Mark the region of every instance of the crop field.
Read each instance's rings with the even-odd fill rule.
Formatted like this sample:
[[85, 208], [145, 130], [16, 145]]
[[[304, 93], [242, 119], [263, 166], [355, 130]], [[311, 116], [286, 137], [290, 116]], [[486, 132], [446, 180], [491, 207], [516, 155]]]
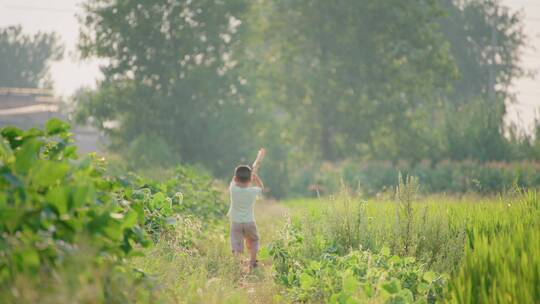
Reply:
[[442, 303], [485, 304], [540, 304], [540, 48], [540, 0], [127, 0], [0, 0], [0, 304], [251, 303], [421, 304]]
[[0, 208], [0, 273], [2, 303], [127, 303], [290, 303], [536, 303], [540, 297], [540, 199], [536, 191], [516, 189], [500, 196], [466, 196], [421, 195], [421, 186], [414, 177], [402, 178], [393, 196], [367, 199], [346, 190], [326, 197], [280, 201], [262, 200], [257, 203], [256, 214], [263, 245], [260, 253], [261, 267], [249, 271], [244, 258], [237, 259], [230, 254], [224, 188], [191, 168], [179, 167], [171, 173], [171, 178], [160, 181], [145, 180], [132, 174], [118, 175], [110, 173], [105, 161], [94, 156], [79, 158], [69, 142], [68, 125], [52, 119], [43, 130], [2, 129], [1, 156], [2, 166]]

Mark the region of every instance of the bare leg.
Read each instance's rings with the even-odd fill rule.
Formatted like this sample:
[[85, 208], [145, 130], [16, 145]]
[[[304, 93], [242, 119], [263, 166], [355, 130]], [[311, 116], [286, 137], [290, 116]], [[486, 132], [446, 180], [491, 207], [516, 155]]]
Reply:
[[257, 256], [258, 250], [255, 248], [250, 248], [250, 264], [252, 265], [256, 265], [257, 260]]
[[250, 265], [252, 266], [256, 266], [258, 249], [253, 245], [253, 241], [250, 239], [246, 239], [246, 245], [249, 250], [250, 254]]
[[233, 254], [236, 259], [240, 259], [242, 255], [242, 252], [238, 251], [233, 251]]

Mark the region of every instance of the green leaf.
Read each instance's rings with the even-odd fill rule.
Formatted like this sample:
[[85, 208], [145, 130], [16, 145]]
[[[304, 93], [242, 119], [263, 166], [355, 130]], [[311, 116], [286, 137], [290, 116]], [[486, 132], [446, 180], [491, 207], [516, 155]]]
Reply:
[[11, 146], [11, 149], [14, 149], [18, 147], [22, 142], [22, 137], [24, 133], [23, 131], [15, 127], [11, 126], [7, 126], [1, 129], [1, 133], [2, 137], [8, 141], [10, 146]]
[[262, 260], [267, 259], [271, 256], [270, 255], [268, 247], [263, 247], [259, 252], [259, 258]]
[[22, 263], [24, 269], [34, 269], [34, 270], [38, 268], [40, 264], [39, 254], [38, 253], [35, 249], [31, 248], [27, 248], [27, 249], [21, 252], [20, 255]]
[[14, 232], [20, 225], [23, 219], [24, 211], [23, 209], [13, 206], [4, 206], [0, 208], [0, 224], [6, 227], [9, 232]]
[[399, 293], [399, 295], [403, 297], [405, 299], [405, 303], [412, 303], [414, 301], [414, 297], [412, 292], [408, 289], [407, 288], [403, 288]]
[[366, 282], [363, 289], [364, 289], [364, 291], [369, 298], [371, 298], [373, 296], [374, 292], [373, 285], [371, 283], [367, 282]]
[[131, 228], [137, 225], [137, 213], [133, 210], [129, 210], [131, 211], [128, 211], [124, 218], [123, 224], [123, 228], [125, 229], [127, 228]]
[[149, 206], [152, 209], [160, 208], [161, 207], [165, 207], [167, 197], [161, 192], [159, 192], [155, 194], [150, 201]]
[[404, 258], [404, 263], [407, 264], [411, 264], [415, 262], [416, 261], [415, 257], [408, 257]]
[[384, 282], [382, 285], [382, 288], [391, 294], [395, 294], [399, 292], [400, 288], [399, 281], [396, 279], [392, 279], [392, 280], [388, 282]]
[[108, 220], [106, 224], [105, 228], [103, 229], [106, 235], [113, 240], [114, 240], [118, 241], [122, 239], [123, 233], [122, 227], [118, 220]]
[[417, 289], [418, 293], [422, 294], [426, 293], [429, 289], [429, 285], [423, 282], [422, 282], [417, 285]]
[[358, 289], [359, 283], [355, 276], [354, 275], [351, 270], [346, 270], [342, 278], [342, 282], [343, 290], [349, 292], [349, 293], [353, 293]]
[[65, 176], [69, 170], [69, 164], [61, 162], [56, 162], [44, 160], [39, 160], [29, 169], [30, 182], [39, 188], [48, 187], [58, 183], [59, 182], [64, 179]]
[[390, 248], [385, 246], [385, 247], [382, 248], [380, 252], [380, 254], [386, 257], [390, 256]]
[[309, 264], [309, 268], [315, 270], [320, 270], [321, 268], [321, 263], [317, 261], [311, 261]]
[[67, 213], [68, 209], [68, 204], [69, 188], [64, 187], [60, 186], [60, 187], [53, 188], [48, 191], [45, 197], [48, 202], [53, 206], [54, 206], [60, 215]]
[[425, 273], [424, 272], [423, 278], [426, 282], [430, 283], [434, 281], [437, 277], [437, 274], [435, 272], [429, 271]]
[[395, 264], [400, 263], [401, 259], [399, 256], [395, 255], [393, 256], [387, 261], [391, 264]]
[[314, 285], [315, 281], [315, 280], [312, 276], [308, 275], [310, 274], [302, 273], [299, 278], [301, 287], [303, 289], [308, 289]]
[[3, 164], [7, 164], [12, 162], [14, 161], [14, 157], [13, 152], [9, 144], [5, 139], [1, 138], [0, 139], [0, 160]]
[[144, 223], [145, 219], [144, 210], [144, 208], [141, 202], [137, 202], [133, 204], [132, 203], [131, 207], [137, 214], [139, 223]]
[[31, 167], [37, 161], [39, 153], [43, 143], [35, 139], [31, 139], [24, 142], [24, 144], [16, 151], [15, 155], [16, 159], [15, 164], [15, 171], [20, 174], [25, 175]]
[[91, 182], [89, 182], [85, 185], [79, 186], [73, 188], [73, 194], [71, 203], [72, 203], [71, 207], [73, 208], [77, 208], [84, 205], [85, 204], [92, 201], [94, 199], [95, 193], [93, 188]]
[[345, 302], [345, 304], [360, 304], [360, 302], [351, 297], [349, 297]]
[[63, 152], [65, 158], [72, 159], [76, 159], [77, 157], [77, 146], [72, 145], [65, 147], [65, 148]]
[[47, 121], [47, 122], [45, 126], [45, 131], [47, 135], [51, 136], [56, 135], [67, 132], [70, 128], [69, 124], [59, 119], [54, 118]]

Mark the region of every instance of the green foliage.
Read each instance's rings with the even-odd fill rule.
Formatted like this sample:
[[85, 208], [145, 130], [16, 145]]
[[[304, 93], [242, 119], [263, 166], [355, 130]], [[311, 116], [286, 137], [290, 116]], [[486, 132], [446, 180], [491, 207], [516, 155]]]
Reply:
[[[82, 90], [75, 96], [78, 120], [92, 123], [110, 136], [110, 149], [126, 158], [131, 167], [169, 166], [179, 160], [192, 164], [202, 164], [219, 177], [229, 176], [232, 166], [249, 161], [252, 151], [261, 146], [269, 148], [268, 167], [262, 173], [273, 196], [282, 197], [299, 192], [295, 180], [309, 166], [322, 161], [340, 162], [350, 158], [398, 163], [404, 160], [416, 165], [424, 159], [436, 164], [442, 160], [505, 161], [540, 158], [535, 138], [509, 131], [504, 123], [505, 101], [512, 97], [508, 90], [510, 82], [528, 71], [518, 63], [519, 53], [525, 46], [522, 15], [511, 12], [496, 1], [414, 1], [410, 0], [372, 1], [362, 0], [348, 1], [244, 1], [153, 1], [89, 0], [85, 2], [79, 48], [83, 57], [106, 58], [105, 77], [96, 90]], [[366, 191], [378, 191], [389, 183], [377, 181], [378, 185]], [[491, 47], [493, 33], [498, 47]], [[395, 182], [395, 173], [389, 178]]]
[[[520, 12], [511, 10], [497, 1], [489, 0], [469, 0], [465, 1], [445, 0], [440, 2], [445, 11], [445, 17], [439, 20], [441, 31], [449, 43], [451, 52], [460, 74], [449, 97], [450, 101], [455, 105], [468, 102], [472, 99], [483, 96], [488, 98], [490, 89], [499, 97], [504, 99], [513, 97], [509, 90], [512, 80], [524, 76], [529, 68], [519, 65], [520, 58], [519, 53], [528, 46], [526, 42], [527, 37], [522, 28], [523, 24], [523, 17]], [[497, 104], [498, 99], [492, 99], [487, 101], [491, 105]], [[496, 64], [492, 64], [492, 55], [495, 59]], [[493, 79], [489, 80], [491, 72]], [[496, 47], [491, 47], [494, 42]]]
[[401, 143], [394, 145], [398, 148], [415, 144], [414, 122], [418, 117], [416, 108], [428, 106], [436, 102], [435, 91], [444, 90], [455, 74], [453, 63], [449, 56], [448, 47], [437, 30], [436, 21], [442, 13], [436, 2], [396, 1], [375, 2], [367, 1], [298, 1], [271, 1], [262, 6], [253, 6], [254, 13], [262, 20], [252, 25], [254, 34], [269, 37], [248, 48], [258, 51], [253, 64], [264, 67], [257, 70], [258, 84], [266, 95], [256, 94], [264, 98], [263, 102], [275, 104], [274, 113], [283, 113], [286, 121], [282, 132], [293, 132], [297, 145], [304, 149], [314, 149], [323, 160], [335, 160], [359, 151], [368, 152], [382, 133]]
[[[161, 239], [170, 240], [182, 248], [192, 248], [195, 234], [185, 226], [195, 217], [204, 219], [206, 225], [211, 225], [216, 219], [224, 216], [226, 208], [221, 193], [214, 188], [212, 178], [202, 170], [191, 167], [177, 167], [171, 179], [158, 182], [147, 181], [132, 174], [120, 176], [110, 175], [104, 160], [92, 155], [79, 159], [69, 133], [69, 124], [54, 118], [46, 123], [44, 130], [32, 129], [25, 131], [12, 127], [4, 127], [0, 132], [0, 258], [0, 290], [6, 291], [11, 298], [30, 302], [42, 292], [47, 293], [46, 288], [38, 287], [21, 298], [19, 290], [65, 280], [74, 286], [98, 288], [104, 292], [103, 301], [123, 302], [134, 301], [133, 294], [122, 293], [120, 285], [137, 286], [141, 284], [153, 285], [145, 273], [132, 269], [124, 261], [134, 256], [144, 255], [144, 248], [151, 244], [148, 235], [155, 242]], [[76, 278], [70, 275], [71, 267], [76, 267], [82, 274]], [[53, 281], [46, 278], [53, 272], [57, 274]], [[62, 288], [50, 287], [55, 290], [61, 294]], [[95, 280], [90, 283], [90, 276], [95, 276]]]
[[144, 209], [144, 221], [147, 232], [151, 234], [155, 242], [166, 232], [174, 231], [176, 225], [182, 222], [188, 217], [193, 217], [204, 219], [207, 226], [217, 219], [223, 218], [227, 210], [227, 206], [220, 191], [215, 189], [212, 177], [199, 168], [178, 166], [171, 177], [161, 182], [149, 181], [133, 175], [124, 176], [121, 180], [125, 188], [122, 192], [125, 199], [140, 202]]
[[101, 164], [89, 158], [78, 159], [74, 147], [70, 145], [69, 125], [59, 120], [50, 120], [43, 131], [35, 129], [24, 131], [11, 127], [7, 127], [1, 130], [2, 150], [0, 186], [2, 194], [0, 198], [0, 242], [3, 254], [0, 259], [0, 277], [2, 281], [8, 280], [20, 272], [35, 272], [44, 267], [53, 267], [63, 260], [65, 256], [77, 251], [79, 242], [90, 241], [100, 253], [112, 258], [120, 258], [131, 253], [135, 244], [146, 245], [147, 241], [141, 228], [142, 221], [138, 215], [138, 203], [124, 201], [114, 193], [119, 186], [117, 181], [106, 175]]
[[400, 247], [402, 248], [401, 252], [405, 254], [411, 254], [412, 237], [416, 210], [413, 204], [417, 197], [419, 189], [418, 178], [411, 176], [407, 176], [405, 181], [400, 173], [398, 176], [398, 185], [396, 191], [396, 199], [399, 205], [397, 209], [397, 236], [401, 237], [401, 243]]
[[173, 165], [177, 159], [177, 157], [171, 150], [167, 143], [163, 139], [158, 136], [143, 134], [136, 137], [125, 150], [121, 151], [121, 153], [125, 153], [125, 157], [128, 161], [128, 163], [132, 170], [137, 169], [155, 167], [159, 167], [163, 168]]
[[496, 233], [488, 234], [482, 229], [475, 230], [471, 235], [474, 240], [472, 248], [467, 246], [465, 256], [458, 271], [451, 283], [451, 303], [533, 303], [540, 298], [540, 240], [539, 226], [540, 206], [537, 192], [528, 192], [525, 197], [522, 205], [518, 206], [519, 212], [512, 214], [507, 224], [500, 229]]
[[[401, 303], [412, 303], [420, 298], [423, 302], [446, 301], [453, 303], [529, 303], [538, 297], [538, 232], [540, 206], [537, 192], [532, 191], [504, 197], [499, 200], [450, 200], [440, 197], [429, 199], [413, 200], [418, 185], [410, 180], [399, 185], [398, 203], [381, 201], [366, 202], [347, 195], [342, 195], [333, 200], [326, 199], [312, 200], [290, 204], [294, 209], [303, 211], [285, 225], [279, 238], [270, 244], [269, 251], [272, 255], [276, 282], [287, 288], [290, 297], [295, 301], [345, 303], [350, 297], [352, 302], [389, 301], [385, 293], [398, 294], [402, 297]], [[426, 293], [425, 282], [438, 282], [430, 286], [435, 289]], [[385, 274], [370, 284], [368, 279], [381, 274]], [[388, 267], [393, 261], [405, 263]], [[351, 272], [355, 278], [356, 282], [348, 277]], [[389, 264], [380, 264], [381, 259]], [[352, 286], [353, 292], [345, 286]], [[351, 263], [350, 256], [356, 257]]]
[[318, 188], [321, 195], [338, 192], [342, 182], [349, 188], [367, 195], [371, 196], [393, 190], [398, 186], [396, 178], [401, 171], [404, 175], [417, 176], [420, 186], [420, 193], [466, 193], [471, 192], [485, 194], [495, 194], [510, 191], [515, 187], [524, 188], [534, 188], [540, 186], [539, 164], [535, 162], [499, 162], [479, 163], [471, 161], [442, 161], [434, 165], [424, 162], [418, 164], [414, 166], [403, 162], [396, 165], [385, 162], [362, 162], [346, 161], [336, 165], [326, 164], [319, 167], [314, 166], [305, 168], [289, 178], [290, 184], [289, 193], [298, 196], [316, 195], [313, 189]]
[[[94, 56], [107, 59], [107, 65], [104, 69], [105, 79], [96, 91], [82, 91], [76, 98], [79, 105], [78, 120], [90, 121], [111, 135], [113, 148], [120, 152], [143, 134], [155, 136], [165, 141], [173, 153], [184, 161], [192, 163], [204, 163], [220, 174], [228, 173], [240, 155], [250, 148], [253, 107], [243, 93], [246, 80], [238, 72], [239, 61], [234, 52], [239, 45], [238, 36], [242, 30], [240, 18], [244, 12], [246, 4], [243, 0], [223, 1], [154, 1], [150, 2], [130, 1], [89, 0], [85, 4], [82, 19], [83, 27], [79, 46], [83, 57]], [[118, 122], [118, 128], [110, 129], [106, 126], [109, 121]]]
[[0, 87], [48, 87], [52, 85], [51, 81], [48, 74], [49, 70], [49, 62], [62, 59], [63, 49], [59, 42], [59, 37], [53, 33], [45, 33], [39, 32], [32, 36], [23, 34], [21, 26], [10, 26], [0, 30]]
[[496, 216], [501, 209], [497, 208], [488, 211], [465, 204], [431, 201], [411, 201], [408, 208], [406, 202], [384, 201], [368, 202], [346, 195], [341, 195], [333, 199], [321, 199], [320, 203], [312, 202], [314, 210], [294, 219], [292, 227], [301, 231], [302, 236], [305, 240], [301, 249], [304, 256], [314, 258], [328, 252], [334, 252], [340, 255], [345, 255], [351, 250], [368, 250], [372, 252], [379, 252], [385, 247], [389, 248], [393, 254], [401, 256], [412, 256], [432, 269], [441, 272], [449, 272], [454, 270], [462, 257], [469, 225], [468, 213], [477, 212], [485, 212]]
[[433, 303], [442, 298], [444, 287], [446, 283], [446, 276], [426, 270], [424, 264], [418, 262], [412, 257], [401, 258], [395, 255], [391, 256], [389, 247], [383, 247], [379, 254], [374, 254], [369, 251], [353, 250], [341, 257], [329, 249], [319, 257], [312, 259], [302, 256], [300, 248], [306, 240], [297, 230], [286, 227], [283, 232], [283, 236], [269, 245], [269, 253], [273, 258], [276, 281], [286, 287], [293, 301], [306, 302], [351, 303], [364, 303], [370, 301], [390, 303]]

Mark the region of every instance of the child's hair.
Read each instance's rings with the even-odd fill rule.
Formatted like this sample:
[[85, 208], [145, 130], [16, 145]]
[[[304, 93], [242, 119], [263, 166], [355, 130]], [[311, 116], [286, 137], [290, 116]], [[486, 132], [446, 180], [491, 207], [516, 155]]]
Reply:
[[235, 168], [235, 170], [234, 175], [238, 182], [249, 182], [251, 179], [252, 169], [247, 165], [240, 165]]

